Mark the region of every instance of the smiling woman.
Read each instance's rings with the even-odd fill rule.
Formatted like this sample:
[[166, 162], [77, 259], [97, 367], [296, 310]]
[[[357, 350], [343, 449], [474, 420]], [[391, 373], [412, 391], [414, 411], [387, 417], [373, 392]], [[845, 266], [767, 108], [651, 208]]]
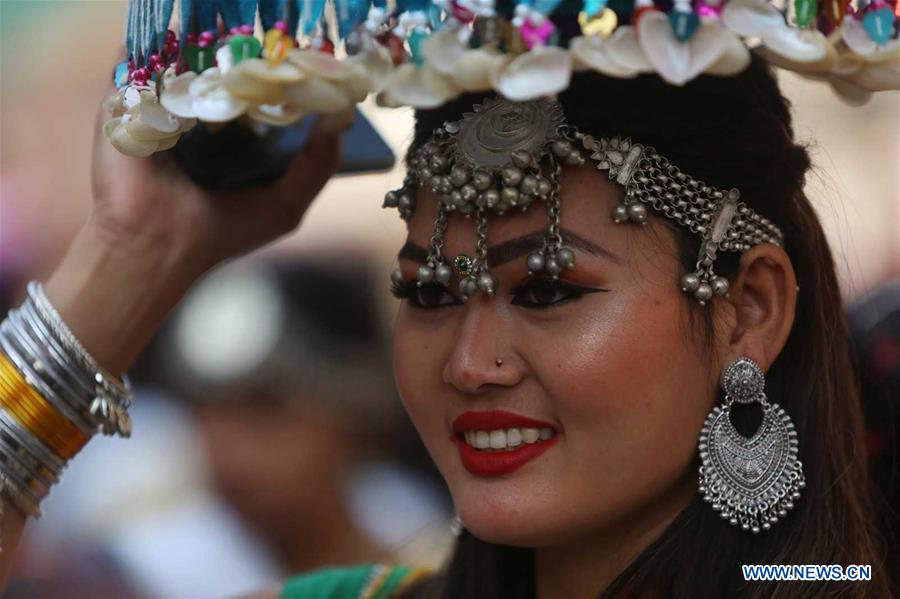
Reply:
[[[803, 184], [810, 165], [807, 152], [794, 141], [789, 107], [766, 63], [754, 57], [746, 70], [731, 77], [703, 76], [677, 88], [650, 74], [622, 80], [581, 72], [560, 96], [516, 104], [492, 95], [464, 95], [439, 108], [418, 111], [404, 188], [384, 198], [408, 223], [408, 237], [391, 278], [401, 302], [395, 325], [393, 365], [400, 398], [449, 487], [461, 525], [454, 554], [443, 570], [428, 576], [408, 567], [366, 566], [301, 575], [275, 591], [285, 597], [388, 597], [456, 599], [634, 597], [890, 597], [889, 567], [874, 521], [861, 435], [860, 409], [831, 253]], [[337, 167], [338, 136], [320, 121], [301, 155], [278, 182], [237, 193], [201, 189], [179, 174], [165, 152], [151, 160], [123, 157], [101, 139], [94, 146], [94, 211], [45, 289], [35, 282], [24, 305], [2, 324], [0, 453], [5, 506], [0, 572], [6, 572], [20, 531], [70, 458], [96, 431], [128, 433], [130, 388], [121, 376], [191, 285], [208, 269], [295, 229], [309, 204]], [[741, 564], [870, 564], [873, 577], [868, 583], [808, 581], [776, 586], [743, 580]]]
[[[755, 59], [748, 72], [733, 78], [703, 78], [677, 89], [648, 76], [626, 81], [582, 74], [559, 99], [569, 128], [600, 138], [629, 138], [653, 148], [688, 175], [674, 175], [684, 187], [701, 178], [695, 198], [715, 189], [740, 189], [740, 204], [725, 218], [720, 204], [702, 221], [703, 206], [672, 203], [629, 226], [622, 222], [620, 206], [635, 197], [630, 183], [649, 167], [639, 159], [632, 179], [607, 177], [608, 165], [568, 163], [560, 169], [558, 212], [531, 208], [488, 219], [489, 203], [468, 210], [434, 177], [400, 208], [409, 230], [394, 277], [394, 293], [403, 299], [394, 330], [394, 369], [401, 398], [448, 485], [463, 528], [448, 568], [408, 592], [409, 597], [675, 597], [777, 597], [889, 596], [884, 575], [868, 584], [814, 582], [774, 588], [742, 580], [741, 563], [882, 564], [880, 543], [870, 521], [867, 475], [860, 447], [860, 417], [831, 255], [812, 207], [802, 190], [809, 157], [793, 140], [789, 108], [767, 67]], [[419, 111], [409, 162], [414, 173], [421, 150], [489, 97], [469, 96], [434, 111]], [[571, 249], [571, 267], [552, 271], [533, 261], [542, 251], [557, 217], [560, 248]], [[490, 272], [490, 293], [469, 293], [464, 280]], [[755, 234], [717, 225], [735, 215], [757, 225]], [[454, 174], [454, 166], [431, 160], [424, 175]], [[702, 296], [690, 273], [706, 274], [712, 293]], [[435, 279], [443, 263], [458, 264], [466, 264], [443, 281]], [[745, 373], [728, 383], [720, 382], [727, 366]], [[652, 189], [656, 197], [668, 198], [665, 175]], [[552, 169], [545, 160], [533, 171], [552, 179]]]

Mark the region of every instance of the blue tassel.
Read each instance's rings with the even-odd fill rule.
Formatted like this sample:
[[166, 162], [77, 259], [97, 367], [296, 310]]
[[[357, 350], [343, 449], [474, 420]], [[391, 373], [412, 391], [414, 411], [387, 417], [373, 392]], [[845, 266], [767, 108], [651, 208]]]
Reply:
[[294, 31], [299, 27], [300, 31], [305, 35], [309, 35], [315, 32], [317, 26], [324, 14], [325, 4], [325, 0], [293, 0], [295, 4], [298, 18], [294, 21], [295, 27], [291, 30]]
[[285, 0], [259, 0], [258, 5], [261, 23], [264, 31], [272, 29], [277, 21], [287, 19]]
[[217, 27], [218, 8], [218, 4], [217, 0], [193, 0], [194, 4], [194, 13], [196, 20], [198, 32], [211, 31], [216, 31]]
[[540, 13], [544, 15], [549, 16], [554, 12], [561, 2], [561, 0], [535, 0], [533, 4], [533, 8]]
[[245, 25], [254, 25], [258, 0], [219, 0], [219, 8], [224, 22], [227, 29], [238, 26]]
[[358, 25], [366, 20], [370, 6], [370, 0], [337, 0], [337, 8], [339, 36], [345, 39]]
[[155, 48], [157, 51], [161, 51], [163, 47], [174, 7], [174, 0], [161, 0], [162, 4], [162, 9], [160, 15], [161, 19], [157, 24], [155, 44]]
[[182, 48], [186, 47], [186, 38], [190, 30], [193, 12], [193, 0], [181, 0], [180, 4], [179, 23], [179, 37]]
[[398, 13], [408, 12], [427, 11], [431, 8], [431, 4], [430, 0], [398, 0], [397, 5]]

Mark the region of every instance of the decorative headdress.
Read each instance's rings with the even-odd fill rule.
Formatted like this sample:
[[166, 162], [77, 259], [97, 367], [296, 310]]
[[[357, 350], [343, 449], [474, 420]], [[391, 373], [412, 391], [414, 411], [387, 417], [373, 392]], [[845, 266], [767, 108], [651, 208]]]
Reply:
[[[418, 284], [449, 284], [453, 272], [442, 252], [448, 212], [457, 211], [475, 219], [477, 236], [474, 259], [461, 254], [452, 261], [461, 276], [459, 291], [466, 299], [479, 291], [492, 295], [498, 284], [487, 261], [486, 243], [488, 216], [516, 208], [526, 210], [537, 200], [546, 206], [549, 225], [542, 250], [527, 256], [528, 273], [556, 278], [565, 269], [573, 267], [576, 256], [560, 236], [560, 173], [563, 165], [584, 165], [588, 159], [625, 189], [624, 200], [613, 210], [612, 219], [617, 223], [632, 222], [646, 224], [650, 208], [700, 236], [701, 243], [695, 269], [681, 278], [682, 289], [704, 304], [715, 295], [724, 296], [728, 291], [728, 280], [715, 274], [713, 267], [718, 251], [743, 252], [760, 243], [784, 244], [781, 230], [742, 202], [738, 189], [718, 190], [680, 171], [651, 147], [618, 138], [594, 139], [566, 123], [560, 103], [545, 99], [521, 103], [495, 98], [477, 106], [460, 120], [446, 123], [435, 131], [433, 137], [409, 158], [410, 170], [401, 189], [386, 193], [384, 207], [397, 207], [404, 220], [410, 218], [416, 207], [416, 193], [421, 184], [428, 185], [440, 202], [426, 262], [417, 271]], [[398, 270], [391, 275], [396, 280], [402, 278]]]
[[518, 0], [355, 0], [178, 0], [178, 32], [168, 31], [176, 0], [130, 0], [126, 44], [128, 57], [114, 72], [119, 93], [108, 103], [113, 115], [104, 131], [118, 150], [140, 157], [171, 148], [198, 120], [216, 124], [242, 118], [257, 127], [289, 125], [310, 114], [343, 113], [371, 93], [385, 106], [436, 107], [463, 93], [493, 90], [513, 101], [525, 101], [555, 95], [568, 87], [573, 70], [594, 70], [609, 76], [627, 78], [654, 72], [671, 84], [681, 85], [701, 74], [734, 75], [749, 65], [751, 49], [779, 66], [828, 82], [841, 96], [854, 103], [865, 102], [874, 90], [900, 89], [900, 4], [895, 0], [772, 0], [659, 0]]

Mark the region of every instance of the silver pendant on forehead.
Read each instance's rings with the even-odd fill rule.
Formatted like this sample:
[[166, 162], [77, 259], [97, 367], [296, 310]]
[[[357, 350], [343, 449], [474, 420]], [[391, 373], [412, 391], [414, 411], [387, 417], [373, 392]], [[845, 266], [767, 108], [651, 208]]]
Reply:
[[559, 103], [548, 100], [520, 103], [515, 103], [496, 98], [477, 107], [474, 112], [465, 114], [462, 120], [455, 124], [444, 125], [452, 130], [458, 129], [456, 144], [457, 157], [473, 168], [502, 167], [514, 162], [513, 153], [518, 156], [526, 154], [536, 158], [542, 154], [544, 147], [550, 139], [558, 136], [557, 130], [564, 122], [564, 116]]

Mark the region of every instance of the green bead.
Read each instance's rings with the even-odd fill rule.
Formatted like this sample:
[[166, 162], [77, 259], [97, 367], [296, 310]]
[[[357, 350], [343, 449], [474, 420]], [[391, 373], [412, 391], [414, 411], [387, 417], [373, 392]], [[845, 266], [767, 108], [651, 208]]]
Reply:
[[228, 42], [233, 58], [233, 64], [237, 64], [243, 60], [250, 58], [258, 58], [262, 49], [262, 44], [255, 36], [247, 35], [235, 35], [230, 38]]
[[795, 16], [797, 24], [800, 28], [806, 28], [810, 25], [817, 14], [817, 4], [816, 0], [795, 0]]
[[455, 257], [455, 266], [460, 275], [464, 276], [469, 274], [471, 270], [472, 266], [472, 259], [468, 256], [464, 254], [461, 254]]
[[189, 44], [184, 51], [189, 68], [193, 71], [199, 73], [213, 66], [214, 50], [212, 47], [202, 48], [194, 44]]

